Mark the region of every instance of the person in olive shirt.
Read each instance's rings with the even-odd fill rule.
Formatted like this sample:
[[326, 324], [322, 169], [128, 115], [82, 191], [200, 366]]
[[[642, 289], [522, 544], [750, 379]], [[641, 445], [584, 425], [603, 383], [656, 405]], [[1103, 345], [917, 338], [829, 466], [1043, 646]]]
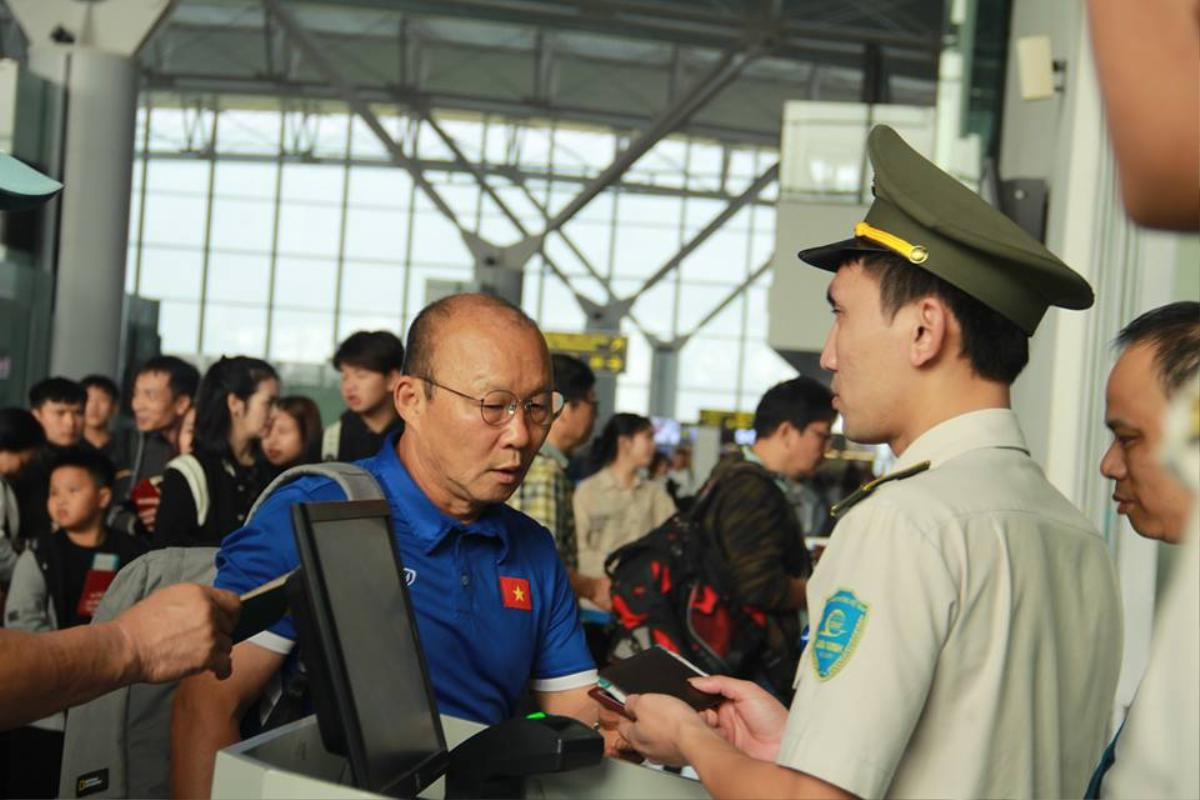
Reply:
[[404, 363], [404, 347], [400, 339], [389, 331], [358, 331], [343, 341], [333, 357], [333, 365], [341, 374], [341, 392], [347, 408], [340, 418], [325, 429], [321, 450], [322, 459], [349, 462], [376, 455], [389, 434], [401, 428], [403, 424], [395, 409], [392, 394]]

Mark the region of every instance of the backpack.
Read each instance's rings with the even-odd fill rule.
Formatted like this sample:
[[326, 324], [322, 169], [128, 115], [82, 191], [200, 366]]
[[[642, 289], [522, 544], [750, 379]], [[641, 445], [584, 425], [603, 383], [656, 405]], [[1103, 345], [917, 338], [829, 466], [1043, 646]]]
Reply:
[[626, 658], [656, 645], [681, 655], [709, 674], [742, 675], [760, 655], [765, 641], [766, 618], [762, 611], [736, 602], [728, 585], [727, 559], [719, 540], [701, 523], [723, 482], [715, 479], [703, 488], [690, 509], [678, 513], [641, 538], [617, 549], [605, 560], [605, 571], [611, 580], [611, 595], [615, 626], [609, 642], [609, 660]]
[[[211, 505], [207, 477], [204, 472], [203, 466], [195, 456], [190, 454], [185, 454], [176, 457], [168, 462], [164, 470], [173, 469], [180, 473], [191, 491], [197, 514], [197, 525], [203, 528]], [[264, 491], [259, 500], [267, 495]]]
[[[162, 684], [135, 684], [109, 693], [68, 711], [59, 788], [59, 797], [97, 796], [102, 797], [156, 798], [169, 796], [170, 744], [170, 722], [173, 697], [177, 682]], [[217, 547], [176, 548], [153, 551], [135, 560], [117, 574], [96, 611], [93, 622], [108, 621], [158, 588], [178, 582], [213, 583]], [[278, 487], [308, 474], [332, 479], [343, 489], [348, 500], [385, 499], [381, 488], [372, 475], [360, 467], [343, 463], [300, 465], [282, 473], [264, 489], [247, 516], [248, 522], [262, 504]]]

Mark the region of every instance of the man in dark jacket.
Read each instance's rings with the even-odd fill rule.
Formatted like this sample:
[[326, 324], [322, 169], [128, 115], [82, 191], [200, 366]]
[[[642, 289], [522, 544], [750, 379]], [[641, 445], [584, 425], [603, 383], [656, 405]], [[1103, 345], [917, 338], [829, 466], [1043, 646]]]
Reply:
[[816, 380], [801, 376], [773, 386], [762, 398], [755, 412], [755, 444], [742, 449], [741, 458], [728, 460], [715, 469], [705, 490], [714, 493], [701, 522], [719, 540], [728, 572], [728, 583], [737, 601], [762, 612], [766, 634], [762, 654], [744, 666], [748, 677], [769, 683], [780, 694], [788, 693], [799, 654], [799, 610], [805, 606], [805, 591], [812, 564], [794, 508], [788, 494], [789, 483], [811, 476], [823, 459], [835, 417], [830, 390]]
[[[168, 462], [179, 453], [179, 434], [184, 418], [192, 407], [201, 376], [195, 367], [175, 356], [157, 356], [148, 360], [137, 373], [131, 399], [131, 405], [137, 429], [137, 440], [130, 473], [118, 474], [116, 497], [136, 512], [147, 532], [154, 532], [158, 503], [157, 486]], [[136, 508], [129, 495], [145, 480], [155, 484], [155, 491], [137, 491]], [[128, 530], [128, 525], [118, 524], [121, 529]]]

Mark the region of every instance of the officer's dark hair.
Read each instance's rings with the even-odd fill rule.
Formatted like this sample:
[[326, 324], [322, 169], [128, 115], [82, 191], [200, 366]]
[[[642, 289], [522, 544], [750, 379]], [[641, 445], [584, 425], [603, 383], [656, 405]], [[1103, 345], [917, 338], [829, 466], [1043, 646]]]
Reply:
[[58, 450], [51, 464], [50, 474], [53, 475], [56, 470], [67, 467], [77, 467], [86, 471], [93, 480], [98, 488], [112, 488], [115, 480], [115, 468], [111, 460], [100, 451], [90, 446], [77, 445]]
[[355, 367], [386, 375], [393, 371], [400, 371], [403, 366], [405, 350], [402, 341], [392, 332], [384, 330], [359, 331], [352, 334], [341, 343], [333, 356], [332, 363], [335, 369], [339, 369], [343, 366]]
[[617, 456], [619, 439], [623, 437], [633, 436], [647, 429], [653, 429], [653, 422], [646, 417], [630, 413], [616, 413], [607, 422], [592, 448], [592, 457], [598, 467], [602, 468], [612, 463]]
[[260, 359], [243, 356], [221, 357], [209, 368], [200, 384], [195, 403], [196, 409], [194, 448], [197, 453], [219, 457], [228, 453], [228, 438], [232, 423], [227, 398], [233, 395], [244, 401], [253, 395], [265, 379], [278, 379], [278, 375], [271, 365]]
[[0, 451], [14, 453], [37, 449], [44, 445], [46, 441], [44, 429], [32, 414], [26, 409], [15, 407], [0, 408]]
[[1124, 350], [1136, 344], [1146, 343], [1154, 347], [1154, 361], [1164, 392], [1170, 396], [1200, 370], [1200, 301], [1180, 301], [1156, 308], [1140, 315], [1121, 330], [1115, 341], [1116, 346]]
[[1018, 325], [973, 297], [933, 274], [910, 263], [901, 256], [889, 253], [867, 255], [862, 261], [864, 270], [879, 282], [882, 312], [891, 319], [903, 306], [932, 295], [947, 304], [962, 329], [961, 354], [967, 359], [975, 373], [982, 378], [1008, 384], [1012, 383], [1028, 363], [1029, 355], [1028, 336]]
[[303, 446], [303, 463], [316, 463], [321, 461], [321, 452], [323, 428], [319, 409], [316, 403], [308, 397], [300, 395], [292, 395], [279, 398], [275, 405], [276, 409], [287, 414], [295, 420], [299, 429]]
[[44, 379], [33, 385], [29, 391], [29, 400], [30, 408], [34, 410], [38, 409], [47, 402], [54, 402], [75, 405], [85, 405], [87, 397], [85, 388], [77, 382], [61, 376], [55, 376]]
[[[472, 304], [509, 314], [513, 321], [541, 335], [536, 323], [523, 310], [503, 299], [492, 295], [477, 293], [464, 293], [444, 297], [426, 306], [414, 319], [409, 328], [404, 358], [403, 374], [421, 378], [438, 379], [433, 373], [434, 350], [437, 331], [441, 324], [452, 318], [459, 306]], [[434, 386], [426, 379], [425, 384], [426, 398], [432, 398]]]
[[120, 394], [117, 384], [111, 379], [106, 376], [98, 374], [90, 374], [79, 381], [80, 385], [86, 390], [90, 388], [95, 388], [104, 392], [114, 404], [118, 402]]
[[832, 403], [833, 394], [825, 385], [810, 377], [800, 376], [772, 386], [761, 398], [755, 411], [754, 426], [756, 438], [760, 439], [769, 437], [775, 433], [781, 424], [788, 422], [799, 432], [803, 432], [811, 423], [823, 421], [833, 422], [836, 416]]
[[563, 354], [553, 354], [551, 360], [554, 379], [554, 389], [563, 396], [565, 403], [571, 403], [585, 400], [589, 392], [595, 386], [596, 376], [589, 366], [581, 360], [575, 357]]
[[137, 376], [152, 373], [165, 373], [168, 377], [168, 387], [174, 399], [183, 396], [195, 399], [200, 381], [200, 374], [197, 368], [180, 358], [167, 355], [158, 355], [145, 362], [137, 372]]

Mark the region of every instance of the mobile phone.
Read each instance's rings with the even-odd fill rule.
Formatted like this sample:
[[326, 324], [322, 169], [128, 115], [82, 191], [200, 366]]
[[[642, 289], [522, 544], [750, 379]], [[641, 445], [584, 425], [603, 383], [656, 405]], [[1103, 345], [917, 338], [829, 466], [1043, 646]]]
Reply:
[[619, 714], [632, 722], [637, 720], [626, 708], [624, 703], [614, 697], [603, 688], [599, 686], [595, 686], [589, 690], [588, 694], [602, 706], [607, 709]]

